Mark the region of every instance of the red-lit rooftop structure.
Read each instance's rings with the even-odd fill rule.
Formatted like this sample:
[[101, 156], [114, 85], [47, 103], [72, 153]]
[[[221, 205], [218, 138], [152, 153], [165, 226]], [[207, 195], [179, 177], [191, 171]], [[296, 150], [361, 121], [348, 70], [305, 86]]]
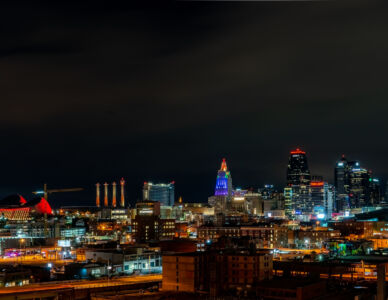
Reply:
[[306, 152], [299, 149], [300, 148], [295, 148], [297, 149], [291, 151], [290, 154], [306, 154]]
[[52, 209], [48, 202], [43, 198], [36, 198], [32, 200], [27, 202], [22, 196], [17, 194], [18, 195], [12, 195], [0, 200], [0, 216], [5, 218], [9, 220], [30, 220], [33, 214], [42, 215], [53, 215]]

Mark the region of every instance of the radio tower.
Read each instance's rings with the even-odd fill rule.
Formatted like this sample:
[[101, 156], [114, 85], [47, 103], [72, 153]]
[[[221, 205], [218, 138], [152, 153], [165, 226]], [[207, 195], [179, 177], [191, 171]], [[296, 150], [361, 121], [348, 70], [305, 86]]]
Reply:
[[125, 201], [124, 188], [125, 182], [124, 178], [121, 178], [120, 182], [121, 194], [121, 202], [120, 200], [121, 207], [123, 207], [124, 209], [125, 205]]
[[117, 186], [116, 182], [113, 182], [112, 185], [112, 207], [114, 207], [115, 209], [116, 205], [116, 184]]
[[99, 207], [100, 207], [100, 183], [96, 183], [96, 206]]
[[106, 181], [104, 184], [104, 206], [107, 207], [108, 207], [108, 184]]

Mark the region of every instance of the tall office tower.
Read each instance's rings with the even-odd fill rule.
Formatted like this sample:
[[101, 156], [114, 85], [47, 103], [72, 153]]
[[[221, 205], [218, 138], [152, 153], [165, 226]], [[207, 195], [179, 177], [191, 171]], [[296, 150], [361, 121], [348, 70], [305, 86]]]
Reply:
[[164, 183], [154, 184], [151, 182], [144, 182], [143, 191], [143, 201], [148, 200], [156, 201], [160, 202], [162, 206], [171, 206], [174, 204], [175, 200], [174, 196], [175, 188], [175, 182], [173, 181], [171, 182], [166, 184]]
[[339, 212], [350, 207], [349, 198], [349, 186], [350, 182], [349, 177], [350, 171], [350, 167], [348, 161], [343, 154], [341, 158], [336, 164], [334, 178], [335, 184], [334, 184], [336, 191], [336, 200], [335, 211]]
[[381, 203], [382, 199], [382, 195], [380, 181], [378, 178], [369, 177], [369, 200], [371, 205], [377, 205]]
[[303, 151], [298, 148], [291, 151], [290, 154], [289, 161], [287, 169], [287, 185], [292, 188], [292, 209], [296, 215], [305, 215], [309, 213], [309, 211], [306, 206], [310, 198], [309, 187], [311, 177], [307, 162], [306, 152]]
[[370, 172], [361, 167], [358, 161], [347, 161], [344, 154], [341, 159], [337, 162], [335, 170], [335, 185], [337, 192], [336, 200], [337, 204], [336, 207], [338, 211], [348, 208], [359, 208], [365, 206], [378, 204], [379, 200], [378, 191], [372, 192], [373, 188], [375, 191], [377, 187], [377, 181], [375, 186]]
[[225, 158], [222, 160], [221, 167], [217, 174], [216, 184], [215, 191], [215, 196], [224, 196], [231, 197], [232, 195], [232, 180], [230, 172], [228, 170]]
[[338, 195], [347, 194], [349, 185], [349, 177], [348, 179], [349, 173], [349, 165], [347, 160], [343, 154], [341, 158], [336, 164], [336, 165], [334, 177], [335, 181], [335, 185]]
[[310, 198], [306, 206], [306, 210], [312, 212], [310, 213], [317, 215], [321, 219], [330, 219], [333, 211], [333, 207], [335, 196], [335, 187], [322, 180], [322, 178], [315, 178], [310, 183]]
[[285, 213], [286, 217], [291, 218], [293, 215], [293, 207], [292, 203], [293, 197], [293, 191], [292, 187], [285, 187], [284, 190], [284, 196], [285, 200], [284, 205]]
[[310, 185], [304, 185], [300, 184], [302, 185], [293, 185], [291, 186], [292, 190], [292, 207], [295, 214], [296, 215], [303, 215], [308, 216], [311, 212], [308, 206], [308, 204], [311, 198], [310, 189]]
[[384, 202], [387, 203], [388, 203], [388, 180], [387, 180], [385, 188], [385, 193]]
[[310, 183], [311, 177], [307, 162], [306, 152], [303, 151], [298, 148], [295, 150], [291, 150], [289, 160], [287, 171], [287, 186], [298, 185], [307, 185]]
[[227, 208], [229, 208], [232, 197], [233, 190], [232, 185], [232, 180], [230, 172], [228, 170], [225, 158], [222, 161], [220, 169], [218, 171], [217, 176], [214, 197], [215, 195], [215, 213], [224, 213]]
[[350, 169], [349, 178], [349, 200], [351, 208], [355, 207], [358, 208], [370, 205], [369, 197], [370, 199], [369, 190], [369, 180], [370, 176], [369, 172], [365, 169], [360, 167], [360, 163], [356, 161], [354, 162], [349, 162]]

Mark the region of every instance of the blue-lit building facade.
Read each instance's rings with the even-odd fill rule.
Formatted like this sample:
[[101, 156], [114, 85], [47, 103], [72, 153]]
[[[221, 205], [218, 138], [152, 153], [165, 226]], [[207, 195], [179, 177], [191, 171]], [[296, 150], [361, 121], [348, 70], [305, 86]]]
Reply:
[[215, 208], [215, 213], [225, 213], [226, 209], [230, 207], [231, 202], [233, 195], [232, 178], [227, 166], [225, 158], [223, 159], [220, 168], [217, 173], [216, 183], [215, 188], [214, 196], [211, 198]]
[[163, 183], [155, 184], [151, 182], [145, 182], [143, 188], [143, 201], [150, 200], [160, 202], [162, 206], [170, 206], [174, 205], [175, 197], [175, 183], [173, 182], [167, 183]]
[[226, 161], [227, 160], [223, 159], [220, 170], [218, 171], [217, 176], [215, 190], [215, 196], [222, 196], [229, 197], [229, 199], [232, 195], [232, 180], [230, 172], [229, 173], [227, 166]]

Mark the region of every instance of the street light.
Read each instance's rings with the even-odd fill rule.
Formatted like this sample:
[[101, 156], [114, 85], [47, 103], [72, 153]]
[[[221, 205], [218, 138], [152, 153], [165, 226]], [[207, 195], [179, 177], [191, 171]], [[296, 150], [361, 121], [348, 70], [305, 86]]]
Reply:
[[305, 239], [305, 242], [307, 249], [310, 249], [309, 239]]
[[19, 246], [20, 260], [21, 264], [22, 264], [22, 260], [23, 256], [22, 258], [22, 252], [21, 250], [22, 246], [20, 245], [24, 244], [25, 240], [26, 239], [23, 238], [19, 239]]
[[111, 264], [110, 266], [110, 261], [108, 258], [108, 264], [107, 268], [108, 274], [108, 285], [109, 287], [110, 275], [110, 271], [112, 268]]

